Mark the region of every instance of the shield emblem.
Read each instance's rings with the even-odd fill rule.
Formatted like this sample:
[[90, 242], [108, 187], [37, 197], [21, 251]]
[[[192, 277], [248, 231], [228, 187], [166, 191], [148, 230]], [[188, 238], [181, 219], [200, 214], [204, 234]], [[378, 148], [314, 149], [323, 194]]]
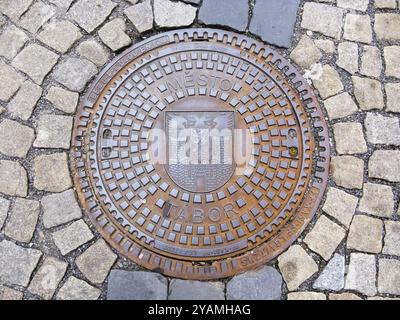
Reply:
[[215, 191], [229, 181], [235, 170], [233, 145], [235, 124], [234, 112], [226, 111], [216, 112], [210, 111], [188, 112], [172, 111], [166, 113], [167, 143], [167, 159], [166, 170], [173, 181], [182, 188], [190, 192], [208, 192]]

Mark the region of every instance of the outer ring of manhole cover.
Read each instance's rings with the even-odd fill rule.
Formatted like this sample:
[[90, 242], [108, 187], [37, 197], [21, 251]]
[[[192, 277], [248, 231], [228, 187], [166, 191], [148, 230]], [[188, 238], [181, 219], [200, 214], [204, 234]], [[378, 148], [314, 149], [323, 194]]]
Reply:
[[[327, 124], [312, 89], [296, 70], [280, 55], [268, 47], [246, 36], [214, 29], [186, 29], [159, 34], [132, 47], [119, 56], [105, 68], [93, 83], [81, 104], [75, 120], [72, 153], [73, 177], [80, 201], [91, 220], [105, 239], [125, 256], [144, 267], [174, 277], [192, 279], [216, 279], [230, 276], [258, 267], [280, 254], [299, 236], [318, 209], [327, 184], [330, 153]], [[204, 134], [200, 133], [189, 145], [211, 162], [204, 161], [198, 154], [193, 157], [200, 162], [187, 162], [187, 153], [180, 151], [182, 141], [175, 137], [172, 124], [198, 134], [203, 129], [218, 128], [226, 131], [217, 152], [220, 162], [213, 162], [208, 147], [200, 147]], [[240, 167], [235, 154], [244, 146], [248, 146], [249, 161]], [[163, 161], [155, 162], [151, 150], [155, 146], [164, 146], [167, 154]], [[167, 133], [164, 140], [153, 140], [156, 129]], [[239, 130], [248, 133], [240, 138]]]

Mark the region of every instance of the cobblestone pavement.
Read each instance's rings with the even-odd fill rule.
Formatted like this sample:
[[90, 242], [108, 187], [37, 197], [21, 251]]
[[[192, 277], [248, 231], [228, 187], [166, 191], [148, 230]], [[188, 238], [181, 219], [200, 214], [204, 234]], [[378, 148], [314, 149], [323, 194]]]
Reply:
[[[400, 5], [398, 0], [322, 0], [315, 1], [245, 0], [191, 0], [179, 1], [157, 0], [0, 0], [0, 293], [0, 299], [165, 299], [198, 298], [229, 299], [385, 299], [400, 298], [400, 219], [399, 215], [400, 181]], [[126, 47], [162, 30], [190, 26], [201, 27], [206, 25], [244, 32], [279, 47], [278, 51], [297, 65], [316, 88], [330, 124], [332, 149], [331, 179], [324, 204], [318, 215], [299, 240], [277, 259], [262, 269], [219, 282], [196, 282], [169, 279], [142, 269], [118, 255], [102, 240], [83, 215], [75, 196], [70, 176], [68, 156], [73, 118], [78, 102], [90, 82], [106, 63]]]

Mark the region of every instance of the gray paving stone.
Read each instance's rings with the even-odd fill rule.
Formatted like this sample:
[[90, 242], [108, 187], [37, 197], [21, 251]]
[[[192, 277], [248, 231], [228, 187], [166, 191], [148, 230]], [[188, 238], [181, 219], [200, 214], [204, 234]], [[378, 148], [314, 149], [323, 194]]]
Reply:
[[154, 0], [154, 14], [155, 22], [158, 26], [163, 27], [171, 27], [188, 26], [193, 23], [196, 17], [197, 8], [187, 4], [180, 2], [174, 2], [167, 0]]
[[27, 249], [17, 245], [10, 241], [4, 240], [0, 242], [0, 280], [13, 284], [25, 287], [28, 285], [32, 273], [36, 267], [42, 254], [39, 250], [33, 249]]
[[33, 183], [35, 188], [39, 190], [47, 191], [52, 192], [61, 192], [66, 190], [73, 186], [72, 184], [69, 172], [68, 164], [67, 155], [66, 153], [57, 153], [49, 155], [43, 155], [37, 156], [34, 160], [34, 179]]
[[398, 117], [386, 117], [379, 114], [368, 113], [365, 122], [367, 140], [373, 144], [380, 144], [400, 146], [400, 128], [399, 121]]
[[290, 57], [294, 62], [304, 69], [308, 69], [312, 65], [320, 60], [322, 56], [320, 49], [316, 46], [311, 38], [305, 35], [303, 35], [300, 40], [295, 49], [291, 52]]
[[301, 27], [307, 29], [317, 32], [321, 33], [329, 37], [340, 39], [343, 23], [343, 19], [344, 9], [338, 8], [324, 4], [321, 4], [312, 2], [308, 2], [304, 4], [304, 9], [302, 18]]
[[378, 217], [391, 218], [394, 210], [394, 197], [392, 187], [378, 184], [369, 183], [365, 183], [363, 189], [363, 193], [358, 210], [361, 212], [376, 216]]
[[63, 256], [78, 248], [92, 239], [94, 236], [87, 225], [83, 220], [78, 220], [67, 227], [55, 232], [52, 234], [54, 242], [60, 251]]
[[28, 120], [32, 114], [35, 107], [42, 94], [43, 90], [42, 88], [31, 81], [27, 80], [22, 84], [20, 88], [16, 94], [12, 99], [7, 106], [7, 110], [13, 115], [23, 120]]
[[345, 280], [345, 257], [339, 254], [335, 254], [323, 270], [320, 275], [314, 283], [312, 288], [316, 289], [334, 291], [340, 291], [344, 288]]
[[18, 291], [8, 287], [0, 285], [0, 301], [13, 301], [22, 300], [23, 298], [23, 292]]
[[103, 239], [100, 239], [77, 258], [75, 263], [79, 269], [85, 276], [89, 281], [95, 284], [100, 284], [104, 282], [108, 275], [112, 267], [117, 259], [117, 255], [113, 253], [113, 252], [105, 242]]
[[379, 49], [379, 48], [371, 46], [364, 46], [362, 56], [360, 73], [364, 75], [377, 78], [381, 75], [383, 66], [382, 67], [382, 62], [381, 53]]
[[292, 292], [287, 295], [287, 300], [296, 300], [305, 301], [322, 300], [326, 300], [326, 295], [322, 293], [316, 292], [310, 292], [307, 291], [303, 292]]
[[103, 23], [106, 19], [111, 13], [117, 5], [117, 4], [109, 0], [79, 0], [74, 4], [68, 12], [70, 17], [78, 23], [80, 27], [81, 27], [89, 33], [90, 33]]
[[358, 104], [361, 109], [365, 111], [367, 110], [378, 109], [380, 110], [384, 108], [384, 100], [381, 83], [379, 81], [372, 79], [358, 77], [354, 76], [352, 79], [354, 90], [354, 94], [357, 100]]
[[300, 285], [308, 279], [314, 274], [318, 271], [318, 267], [314, 260], [307, 253], [301, 246], [297, 245], [292, 245], [288, 250], [278, 257], [279, 268], [290, 292], [298, 289]]
[[322, 69], [320, 74], [312, 79], [314, 85], [318, 91], [322, 99], [326, 99], [332, 96], [336, 95], [344, 89], [344, 88], [338, 73], [335, 69], [328, 65], [323, 65]]
[[392, 77], [399, 79], [400, 79], [400, 46], [390, 46], [384, 48], [384, 57], [386, 66], [385, 73], [387, 76]]
[[377, 289], [375, 284], [376, 278], [376, 263], [374, 255], [359, 253], [351, 253], [350, 258], [350, 262], [346, 279], [345, 289], [357, 291], [365, 295], [369, 296], [373, 296], [377, 293]]
[[26, 197], [28, 189], [28, 180], [26, 170], [17, 162], [5, 160], [0, 160], [0, 192], [8, 195], [13, 196]]
[[45, 196], [42, 198], [41, 202], [43, 210], [43, 223], [46, 228], [50, 228], [58, 226], [81, 218], [82, 214], [81, 210], [76, 199], [74, 190], [71, 189], [64, 192]]
[[246, 273], [236, 276], [228, 282], [226, 292], [227, 290], [227, 300], [280, 300], [282, 293], [282, 276], [274, 267], [265, 266], [259, 270], [246, 272]]
[[41, 85], [44, 79], [58, 61], [59, 56], [53, 52], [41, 46], [34, 43], [24, 48], [15, 58], [12, 63], [13, 66], [18, 69], [25, 73], [34, 81], [38, 84]]
[[131, 44], [132, 42], [129, 36], [125, 33], [126, 29], [125, 23], [123, 19], [118, 18], [109, 22], [102, 27], [99, 31], [99, 35], [101, 39], [111, 50], [116, 51]]
[[56, 299], [59, 300], [97, 300], [101, 294], [100, 290], [88, 284], [88, 283], [73, 276], [68, 278], [68, 279], [58, 292]]
[[0, 197], [0, 230], [2, 229], [5, 221], [7, 217], [9, 208], [10, 208], [10, 201], [4, 198]]
[[77, 51], [81, 56], [89, 60], [98, 66], [102, 66], [107, 62], [109, 55], [107, 51], [97, 42], [94, 40], [87, 40], [83, 42], [78, 46]]
[[400, 40], [400, 15], [395, 13], [376, 13], [375, 16], [375, 30], [378, 40], [382, 40], [393, 41]]
[[70, 90], [80, 92], [84, 90], [86, 85], [93, 76], [97, 74], [97, 69], [95, 65], [91, 62], [85, 59], [69, 58], [69, 59], [61, 63], [56, 69], [54, 73], [54, 79], [65, 86]]
[[30, 292], [41, 297], [46, 300], [50, 300], [53, 296], [60, 282], [64, 276], [68, 267], [68, 263], [67, 263], [50, 256], [46, 258], [33, 278], [28, 288]]
[[347, 40], [352, 41], [364, 43], [368, 44], [372, 42], [372, 32], [371, 21], [370, 16], [365, 15], [352, 14], [350, 13], [346, 15], [343, 38]]
[[400, 182], [400, 150], [376, 150], [372, 155], [369, 160], [369, 176], [372, 178], [376, 178], [386, 180], [392, 182]]
[[360, 189], [363, 187], [364, 179], [364, 161], [356, 157], [350, 156], [341, 156], [337, 157], [332, 157], [331, 165], [332, 171], [332, 175], [333, 179], [338, 186], [348, 189]]
[[400, 258], [400, 222], [396, 221], [385, 221], [385, 230], [386, 232], [384, 242], [383, 254], [399, 256]]
[[28, 36], [20, 29], [13, 25], [7, 27], [0, 36], [0, 55], [10, 60], [13, 59], [28, 40]]
[[41, 1], [38, 1], [33, 4], [28, 11], [22, 17], [19, 23], [19, 25], [30, 32], [34, 34], [52, 17], [55, 15], [56, 11], [54, 7], [50, 5], [48, 5]]
[[203, 0], [202, 6], [200, 7], [199, 14], [199, 18], [200, 22], [205, 24], [212, 25], [228, 26], [239, 31], [244, 31], [248, 24], [248, 18], [249, 6], [247, 0], [222, 0], [218, 1], [210, 0]]
[[395, 9], [397, 6], [397, 1], [395, 0], [375, 0], [374, 3], [375, 8], [386, 9]]
[[338, 0], [337, 3], [338, 7], [349, 9], [360, 10], [358, 11], [363, 11], [365, 12], [367, 10], [369, 2], [369, 0]]
[[344, 238], [346, 234], [345, 230], [340, 226], [332, 221], [324, 215], [321, 215], [318, 219], [315, 225], [311, 231], [305, 237], [304, 241], [311, 250], [321, 255], [324, 260], [328, 261], [338, 246]]
[[250, 31], [259, 36], [265, 41], [278, 46], [287, 48], [290, 47], [293, 34], [293, 31], [297, 16], [300, 0], [288, 0], [284, 1], [278, 0], [257, 0], [253, 12], [253, 16], [250, 25]]
[[336, 144], [336, 149], [339, 154], [359, 154], [366, 153], [368, 150], [367, 145], [365, 140], [362, 125], [359, 123], [348, 122], [344, 123], [338, 123], [333, 126], [334, 136]]
[[341, 42], [338, 46], [338, 54], [337, 65], [351, 74], [355, 74], [359, 70], [358, 55], [358, 46], [356, 43], [348, 42]]
[[332, 97], [324, 101], [324, 105], [330, 119], [333, 120], [343, 118], [351, 115], [357, 112], [358, 110], [357, 106], [352, 97], [346, 92], [337, 95]]
[[343, 191], [339, 189], [333, 188], [329, 188], [328, 191], [326, 200], [323, 207], [323, 211], [333, 218], [337, 219], [340, 223], [344, 225], [348, 228], [354, 215], [358, 202], [358, 198]]
[[390, 83], [386, 84], [385, 89], [387, 97], [387, 111], [391, 112], [400, 113], [400, 103], [397, 102], [400, 101], [400, 83]]
[[381, 220], [367, 216], [363, 215], [356, 215], [353, 220], [351, 225], [347, 239], [347, 248], [363, 252], [372, 253], [380, 253], [382, 249], [382, 242], [383, 224]]
[[357, 295], [356, 295], [352, 293], [330, 293], [329, 296], [329, 300], [343, 300], [347, 301], [354, 300], [363, 300], [362, 298]]
[[107, 300], [167, 300], [167, 279], [161, 275], [156, 273], [139, 271], [134, 271], [112, 270], [108, 280]]
[[171, 279], [169, 286], [169, 293], [168, 300], [173, 300], [225, 300], [224, 284], [220, 282], [206, 282], [185, 280], [175, 279]]
[[55, 115], [41, 115], [37, 122], [37, 136], [34, 142], [34, 147], [39, 148], [48, 148], [69, 149], [70, 147], [72, 129], [73, 121], [73, 117], [69, 116]]
[[53, 86], [54, 87], [51, 87], [46, 96], [46, 99], [51, 102], [54, 107], [66, 113], [74, 113], [76, 109], [79, 99], [79, 95], [78, 93], [69, 91], [62, 88]]
[[10, 66], [0, 61], [0, 83], [2, 83], [0, 90], [0, 100], [7, 101], [15, 94], [22, 84], [25, 79], [19, 74]]
[[314, 42], [318, 48], [322, 50], [324, 52], [329, 54], [333, 54], [335, 52], [336, 48], [335, 44], [332, 40], [326, 39], [315, 39]]
[[4, 229], [4, 233], [9, 237], [19, 242], [25, 243], [29, 243], [31, 241], [35, 231], [40, 211], [40, 205], [38, 201], [34, 200], [29, 200], [21, 198], [17, 198], [9, 214], [9, 217], [7, 221]]
[[150, 0], [145, 0], [143, 2], [130, 7], [125, 10], [124, 13], [133, 24], [140, 34], [153, 28], [153, 22], [154, 18], [153, 11]]
[[0, 1], [0, 11], [14, 21], [18, 20], [23, 13], [26, 12], [30, 5], [32, 4], [33, 0], [4, 0]]
[[34, 138], [34, 130], [28, 126], [22, 125], [16, 121], [5, 119], [0, 124], [0, 153], [10, 156], [14, 157], [18, 157], [22, 158], [26, 156], [28, 152], [32, 145]]
[[400, 261], [393, 259], [387, 259], [381, 258], [383, 259], [379, 259], [379, 266], [378, 285], [378, 289], [380, 293], [397, 295], [400, 295]]
[[42, 32], [40, 32], [37, 38], [44, 43], [61, 53], [66, 53], [72, 46], [76, 41], [82, 37], [82, 35], [79, 30], [75, 25], [68, 21], [54, 21], [47, 24]]

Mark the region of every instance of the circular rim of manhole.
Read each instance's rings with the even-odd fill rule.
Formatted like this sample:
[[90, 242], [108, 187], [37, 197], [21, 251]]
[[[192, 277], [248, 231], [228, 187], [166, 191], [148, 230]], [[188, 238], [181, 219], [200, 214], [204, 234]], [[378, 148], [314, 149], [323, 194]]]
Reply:
[[[158, 34], [133, 46], [118, 56], [98, 75], [80, 104], [75, 118], [71, 158], [73, 178], [79, 199], [87, 215], [104, 238], [120, 253], [143, 267], [172, 277], [203, 280], [229, 277], [261, 266], [287, 249], [301, 234], [319, 208], [327, 186], [330, 156], [328, 126], [313, 90], [302, 76], [286, 59], [269, 47], [247, 36], [223, 30], [205, 29], [182, 29]], [[251, 158], [241, 172], [231, 164], [188, 165], [184, 162], [175, 162], [183, 155], [170, 146], [177, 142], [168, 131], [166, 149], [173, 150], [163, 164], [149, 162], [149, 136], [152, 129], [169, 129], [175, 120], [196, 133], [203, 128], [220, 127], [228, 132], [243, 129], [250, 134]], [[239, 138], [231, 133], [233, 148], [229, 149], [229, 142], [222, 142], [223, 157], [230, 158]]]

